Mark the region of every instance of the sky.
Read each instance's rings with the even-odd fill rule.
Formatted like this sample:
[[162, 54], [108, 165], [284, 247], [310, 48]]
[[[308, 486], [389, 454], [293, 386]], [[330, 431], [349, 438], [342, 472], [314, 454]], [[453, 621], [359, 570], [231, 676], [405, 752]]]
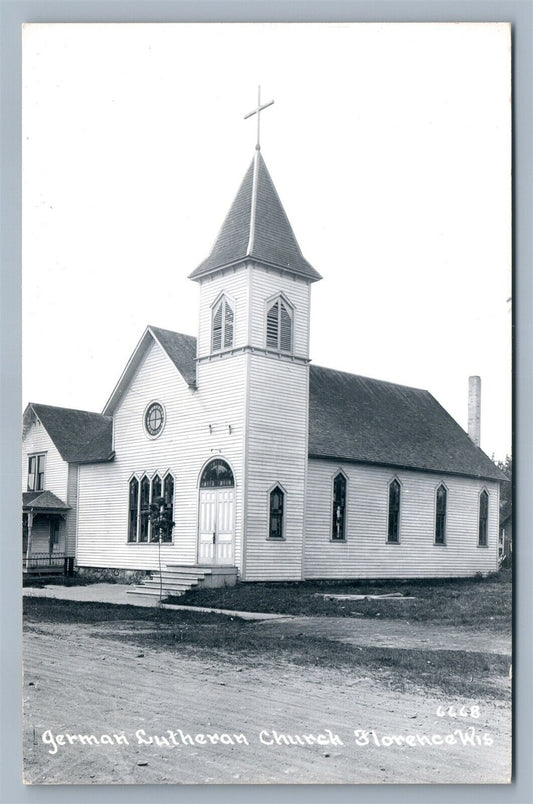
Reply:
[[468, 375], [482, 377], [481, 447], [501, 459], [511, 451], [511, 191], [510, 34], [506, 24], [136, 24], [30, 24], [23, 33], [23, 401], [101, 411], [148, 323], [195, 336], [198, 324], [198, 285], [186, 277], [207, 256], [255, 150], [256, 119], [242, 119], [256, 104], [259, 83], [263, 101], [275, 100], [261, 119], [261, 150], [305, 257], [324, 277], [312, 287], [311, 356], [313, 363], [429, 390], [466, 430]]

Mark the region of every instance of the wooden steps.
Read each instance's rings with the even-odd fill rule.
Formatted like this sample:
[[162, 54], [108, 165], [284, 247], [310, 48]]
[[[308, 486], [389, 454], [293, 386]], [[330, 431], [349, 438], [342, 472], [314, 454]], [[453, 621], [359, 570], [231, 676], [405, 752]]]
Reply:
[[197, 565], [167, 565], [162, 571], [153, 571], [150, 576], [143, 580], [140, 584], [132, 586], [127, 592], [127, 594], [151, 597], [164, 600], [170, 597], [179, 597], [194, 588], [213, 588], [213, 587], [234, 585], [237, 580], [237, 569], [233, 567], [209, 567]]

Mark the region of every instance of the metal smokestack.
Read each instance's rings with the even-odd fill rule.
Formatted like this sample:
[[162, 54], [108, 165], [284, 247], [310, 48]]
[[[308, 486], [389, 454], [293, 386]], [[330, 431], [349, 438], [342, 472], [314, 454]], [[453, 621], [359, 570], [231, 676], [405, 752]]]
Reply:
[[478, 376], [469, 376], [468, 408], [468, 434], [471, 440], [478, 446], [480, 446], [480, 427], [481, 405], [481, 378]]

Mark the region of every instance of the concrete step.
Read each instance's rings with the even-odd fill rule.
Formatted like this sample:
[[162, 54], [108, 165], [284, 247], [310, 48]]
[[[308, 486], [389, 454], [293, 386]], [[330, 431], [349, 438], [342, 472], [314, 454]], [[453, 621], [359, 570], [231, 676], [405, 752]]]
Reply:
[[[163, 570], [161, 574], [162, 577], [170, 580], [183, 581], [193, 580], [194, 581], [203, 580], [204, 576], [197, 573], [187, 572], [178, 572]], [[150, 574], [152, 578], [159, 578], [160, 574], [158, 571], [154, 571]]]
[[200, 565], [182, 565], [166, 564], [164, 569], [170, 571], [185, 572], [192, 573], [196, 575], [208, 575], [212, 574], [213, 570], [218, 568]]
[[[126, 591], [128, 595], [137, 595], [146, 597], [157, 598], [159, 597], [159, 590], [151, 589], [146, 588], [142, 586], [132, 586], [132, 588]], [[163, 589], [162, 595], [163, 599], [167, 598], [172, 595], [173, 596], [180, 596], [185, 593], [181, 591], [172, 591], [170, 592]]]
[[164, 591], [175, 592], [173, 591], [182, 592], [189, 591], [190, 589], [195, 587], [198, 583], [171, 583], [163, 581], [161, 585], [158, 580], [148, 580], [142, 583], [142, 588], [152, 589], [158, 592], [161, 586]]

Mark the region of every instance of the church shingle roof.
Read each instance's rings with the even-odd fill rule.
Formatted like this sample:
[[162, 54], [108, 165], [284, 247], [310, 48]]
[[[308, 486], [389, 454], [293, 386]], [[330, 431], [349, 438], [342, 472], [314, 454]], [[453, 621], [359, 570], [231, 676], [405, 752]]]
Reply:
[[26, 421], [29, 410], [33, 410], [36, 415], [43, 425], [57, 448], [63, 460], [70, 462], [95, 462], [107, 460], [112, 456], [112, 418], [98, 413], [34, 403], [30, 403], [25, 414]]
[[309, 456], [376, 464], [500, 480], [505, 479], [502, 473], [482, 450], [474, 444], [466, 433], [428, 391], [373, 379], [312, 365], [310, 369]]
[[280, 268], [313, 281], [319, 280], [321, 276], [303, 256], [260, 151], [256, 151], [254, 158], [245, 176], [208, 257], [190, 275], [190, 279], [198, 279], [221, 268], [251, 259], [263, 264]]
[[195, 363], [196, 355], [196, 338], [192, 336], [187, 335], [152, 326], [148, 327], [152, 332], [187, 382], [189, 386], [194, 387], [196, 383], [196, 367]]
[[[309, 456], [361, 463], [501, 480], [506, 478], [485, 453], [471, 441], [467, 434], [428, 391], [312, 365], [310, 369], [309, 426]], [[169, 343], [176, 356], [178, 344], [187, 342], [187, 348], [182, 353], [178, 361], [172, 358], [185, 378], [192, 376], [195, 369], [196, 339], [164, 330], [166, 337], [160, 341], [163, 347]]]

